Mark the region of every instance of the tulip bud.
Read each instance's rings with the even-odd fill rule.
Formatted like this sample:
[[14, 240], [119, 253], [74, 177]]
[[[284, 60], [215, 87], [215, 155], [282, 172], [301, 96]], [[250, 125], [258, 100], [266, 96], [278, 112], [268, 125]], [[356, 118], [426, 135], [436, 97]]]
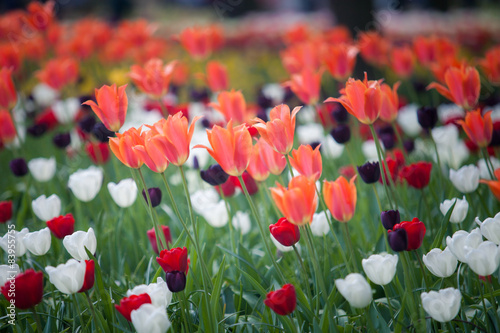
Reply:
[[338, 144], [343, 144], [349, 141], [351, 136], [351, 132], [349, 126], [345, 125], [340, 125], [335, 128], [331, 130], [330, 134]]
[[35, 137], [39, 137], [43, 135], [47, 130], [47, 126], [44, 124], [35, 124], [27, 128], [27, 132], [32, 136]]
[[339, 279], [335, 280], [335, 284], [338, 290], [342, 295], [349, 303], [352, 307], [357, 308], [365, 308], [371, 303], [372, 299], [372, 292], [370, 286], [366, 280], [361, 274], [357, 273], [352, 273], [347, 275], [345, 279]]
[[441, 213], [445, 216], [454, 204], [453, 212], [450, 217], [449, 221], [453, 223], [460, 223], [464, 221], [467, 215], [469, 205], [464, 195], [463, 199], [454, 198], [450, 200], [445, 200], [440, 205], [440, 209]]
[[383, 133], [379, 135], [379, 138], [382, 143], [384, 147], [384, 149], [389, 150], [394, 148], [396, 143], [394, 134], [387, 133]]
[[381, 220], [383, 225], [386, 230], [392, 230], [395, 225], [400, 223], [400, 214], [398, 210], [388, 210], [386, 211], [382, 211], [381, 214]]
[[163, 250], [160, 252], [160, 256], [156, 258], [157, 261], [162, 268], [166, 272], [171, 272], [176, 271], [183, 272], [187, 275], [188, 268], [187, 248], [183, 248], [177, 247], [179, 248], [175, 248], [168, 250]]
[[331, 113], [332, 116], [338, 123], [343, 124], [347, 123], [349, 118], [349, 115], [347, 111], [343, 105], [339, 103], [335, 103], [336, 105], [336, 107]]
[[449, 169], [449, 176], [451, 182], [452, 182], [456, 189], [465, 194], [468, 193], [474, 192], [477, 188], [479, 184], [479, 169], [474, 165], [468, 165], [464, 166], [457, 170]]
[[70, 213], [63, 216], [56, 217], [46, 222], [47, 226], [54, 235], [56, 237], [59, 239], [63, 239], [65, 236], [70, 235], [74, 232], [74, 225], [75, 221], [72, 214]]
[[26, 248], [34, 255], [39, 256], [46, 254], [50, 248], [51, 244], [51, 235], [48, 227], [38, 231], [29, 233], [24, 237], [23, 241]]
[[116, 310], [121, 314], [129, 321], [131, 321], [131, 312], [139, 308], [144, 304], [151, 304], [151, 298], [147, 293], [143, 293], [138, 295], [130, 295], [132, 296], [122, 298], [119, 305], [115, 305]]
[[386, 285], [390, 283], [394, 277], [396, 272], [396, 268], [398, 261], [398, 255], [392, 255], [386, 254], [384, 255], [372, 255], [368, 258], [362, 260], [363, 269], [366, 274], [370, 280], [374, 283], [378, 285]]
[[[158, 254], [159, 254], [158, 247], [158, 242], [157, 244], [155, 229], [153, 228], [147, 231], [147, 236], [149, 240], [154, 252]], [[170, 232], [170, 228], [167, 226], [162, 225], [161, 228], [163, 232], [165, 239], [166, 243], [172, 243], [172, 237]]]
[[367, 162], [361, 166], [357, 166], [358, 173], [359, 173], [362, 179], [366, 184], [370, 184], [375, 183], [379, 180], [380, 176], [380, 169], [379, 162]]
[[441, 322], [448, 322], [454, 319], [457, 315], [459, 311], [461, 302], [461, 294], [458, 289], [450, 288], [445, 288], [447, 289], [442, 289], [437, 292], [436, 291], [424, 292], [421, 295], [422, 305], [425, 311], [435, 320]]
[[53, 194], [47, 198], [45, 195], [42, 195], [36, 199], [32, 201], [32, 208], [34, 213], [40, 220], [45, 221], [49, 221], [55, 217], [59, 216], [61, 209], [61, 199], [55, 194]]
[[245, 212], [239, 211], [237, 211], [234, 215], [232, 219], [232, 223], [235, 230], [239, 230], [243, 235], [247, 234], [250, 230], [251, 228], [251, 224], [249, 214]]
[[174, 271], [170, 272], [166, 272], [166, 282], [168, 287], [171, 292], [176, 293], [174, 292], [179, 292], [185, 289], [186, 283], [186, 276], [184, 272]]
[[56, 161], [54, 157], [48, 159], [42, 158], [37, 158], [33, 159], [28, 162], [28, 167], [32, 175], [37, 181], [42, 182], [46, 182], [50, 180], [54, 177], [56, 170]]
[[417, 109], [417, 116], [418, 122], [422, 128], [427, 129], [432, 129], [436, 124], [438, 120], [437, 109], [433, 107], [424, 106]]
[[393, 229], [395, 231], [399, 229], [404, 229], [407, 234], [407, 246], [406, 250], [408, 251], [417, 249], [421, 246], [426, 230], [424, 223], [417, 218], [413, 218], [412, 221], [404, 221], [399, 224], [395, 225]]
[[78, 260], [88, 260], [90, 259], [85, 249], [86, 248], [90, 253], [94, 254], [96, 250], [97, 244], [96, 238], [93, 229], [89, 227], [88, 232], [80, 231], [76, 231], [71, 235], [65, 236], [63, 240], [63, 244], [66, 249], [70, 255], [74, 258]]
[[16, 159], [11, 160], [9, 164], [11, 170], [13, 174], [17, 177], [21, 177], [27, 174], [28, 172], [28, 166], [24, 158], [14, 158]]
[[221, 185], [222, 184], [226, 182], [229, 176], [222, 168], [219, 164], [215, 164], [210, 166], [207, 170], [201, 170], [200, 173], [201, 178], [206, 182], [213, 186]]
[[406, 180], [408, 184], [412, 187], [417, 189], [421, 189], [427, 186], [429, 182], [432, 168], [432, 163], [426, 162], [418, 162], [404, 167], [400, 172], [400, 177]]
[[56, 134], [53, 138], [53, 142], [56, 147], [63, 149], [67, 147], [71, 142], [71, 138], [70, 133], [58, 133], [60, 134]]
[[[42, 301], [43, 293], [43, 272], [36, 272], [32, 269], [28, 269], [24, 272], [16, 275], [15, 279], [8, 280], [1, 288], [2, 293], [10, 304], [15, 304], [16, 307], [20, 309], [28, 309], [33, 307]], [[15, 293], [10, 292], [15, 289]]]
[[[249, 194], [249, 195], [253, 195], [258, 192], [258, 186], [256, 182], [251, 176], [248, 172], [245, 171], [241, 176]], [[229, 180], [231, 180], [237, 188], [238, 187], [243, 193], [243, 189], [238, 177], [232, 176], [230, 176]]]
[[131, 290], [126, 291], [129, 298], [132, 295], [139, 295], [145, 293], [149, 295], [151, 300], [150, 303], [157, 307], [167, 308], [172, 299], [172, 293], [169, 289], [165, 281], [159, 276], [156, 283], [151, 283], [148, 285], [137, 285]]
[[137, 309], [131, 312], [131, 320], [137, 333], [146, 333], [167, 332], [171, 325], [171, 323], [168, 318], [165, 307], [160, 308], [150, 304], [144, 304]]
[[318, 237], [322, 237], [327, 234], [330, 230], [326, 214], [332, 215], [328, 211], [324, 211], [322, 212], [313, 214], [313, 218], [310, 227], [313, 235]]
[[407, 153], [411, 153], [415, 148], [415, 144], [413, 140], [411, 139], [407, 139], [409, 140], [405, 140], [403, 143], [404, 148]]
[[69, 259], [66, 264], [61, 264], [56, 267], [47, 266], [45, 270], [49, 276], [50, 281], [57, 289], [63, 293], [70, 295], [78, 292], [82, 288], [84, 281], [86, 269], [86, 264], [84, 260], [80, 262], [74, 259]]
[[[154, 187], [148, 189], [149, 198], [151, 199], [151, 206], [154, 207], [158, 206], [161, 202], [162, 197], [162, 193], [160, 189], [161, 188]], [[149, 204], [148, 198], [144, 189], [142, 190], [142, 194], [143, 196], [145, 201]]]
[[68, 186], [76, 197], [81, 201], [88, 202], [94, 199], [98, 193], [100, 191], [103, 179], [103, 171], [99, 168], [95, 166], [91, 166], [86, 169], [80, 169], [69, 176]]
[[448, 247], [443, 251], [438, 248], [432, 249], [427, 255], [423, 255], [423, 261], [428, 270], [434, 275], [441, 278], [445, 278], [451, 276], [455, 271], [458, 263], [457, 259], [453, 254]]
[[394, 231], [390, 230], [388, 232], [388, 242], [390, 246], [393, 251], [398, 252], [404, 251], [407, 249], [408, 243], [408, 236], [405, 230], [403, 229], [399, 229]]
[[271, 308], [276, 314], [284, 316], [290, 314], [295, 310], [297, 301], [296, 292], [294, 286], [291, 284], [285, 284], [282, 288], [275, 291], [272, 291], [267, 294], [264, 303], [267, 307]]
[[475, 221], [480, 227], [481, 234], [487, 239], [500, 246], [500, 213], [496, 213], [495, 217], [486, 219], [482, 222], [476, 217]]
[[137, 197], [137, 193], [138, 191], [137, 186], [135, 182], [132, 178], [122, 179], [117, 185], [113, 182], [108, 183], [107, 186], [109, 192], [113, 200], [119, 207], [124, 208], [130, 207], [135, 201]]
[[96, 122], [95, 118], [91, 115], [87, 115], [87, 116], [81, 119], [78, 123], [78, 125], [83, 132], [87, 133], [91, 133], [92, 130], [96, 123]]
[[94, 164], [99, 165], [105, 164], [109, 159], [110, 155], [110, 151], [109, 147], [107, 143], [100, 142], [96, 143], [92, 142], [88, 142], [85, 146], [85, 150], [87, 154]]
[[0, 223], [5, 223], [11, 219], [12, 217], [12, 201], [0, 201]]
[[94, 284], [95, 280], [95, 264], [93, 260], [85, 260], [86, 266], [83, 285], [81, 289], [77, 292], [84, 292], [92, 288]]
[[465, 257], [467, 263], [472, 270], [477, 274], [481, 276], [488, 276], [494, 273], [498, 268], [500, 264], [500, 247], [494, 243], [490, 241], [484, 241], [479, 244], [476, 248], [470, 249], [467, 253]]
[[284, 216], [278, 220], [278, 222], [269, 226], [269, 229], [271, 233], [278, 242], [284, 246], [291, 246], [297, 243], [300, 239], [300, 231], [297, 225], [290, 223]]
[[20, 231], [14, 231], [14, 233], [9, 232], [4, 235], [0, 240], [0, 247], [7, 253], [11, 254], [11, 252], [14, 248], [14, 254], [17, 258], [23, 256], [26, 252], [26, 247], [23, 240], [24, 238], [29, 232], [28, 228], [24, 228]]
[[469, 233], [463, 230], [456, 231], [450, 238], [449, 235], [446, 239], [446, 243], [451, 252], [456, 256], [458, 260], [467, 264], [467, 260], [466, 256], [470, 250], [477, 248], [483, 241], [481, 233], [479, 228], [476, 228]]
[[115, 133], [107, 129], [104, 124], [100, 123], [96, 123], [92, 129], [92, 133], [95, 137], [95, 138], [101, 142], [108, 142], [110, 137], [115, 137]]

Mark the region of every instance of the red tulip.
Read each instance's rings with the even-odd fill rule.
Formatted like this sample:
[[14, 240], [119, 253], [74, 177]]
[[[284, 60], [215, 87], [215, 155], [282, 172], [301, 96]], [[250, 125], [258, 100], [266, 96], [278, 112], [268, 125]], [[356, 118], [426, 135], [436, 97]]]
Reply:
[[399, 175], [406, 180], [410, 186], [417, 189], [421, 189], [427, 186], [430, 180], [430, 175], [432, 168], [432, 163], [426, 162], [419, 162], [403, 167]]
[[47, 226], [51, 231], [54, 235], [56, 237], [62, 240], [65, 236], [70, 235], [74, 232], [74, 225], [75, 221], [73, 215], [70, 213], [65, 215], [54, 218], [46, 222]]
[[398, 224], [393, 227], [393, 231], [400, 229], [404, 229], [407, 234], [407, 246], [406, 251], [418, 249], [421, 245], [426, 232], [426, 228], [423, 222], [422, 222], [416, 217], [409, 221], [404, 221]]
[[2, 67], [0, 70], [0, 107], [5, 108], [12, 109], [16, 105], [17, 99], [17, 93], [12, 79], [12, 75], [13, 69], [11, 68]]
[[263, 303], [270, 308], [279, 315], [287, 315], [291, 313], [295, 310], [297, 301], [296, 296], [295, 287], [291, 284], [285, 284], [281, 289], [274, 291], [269, 292], [266, 296], [266, 298]]
[[[147, 231], [147, 236], [155, 253], [159, 254], [158, 248], [158, 244], [156, 240], [156, 236], [155, 229], [153, 228]], [[161, 227], [166, 241], [168, 245], [168, 243], [172, 243], [172, 238], [169, 227], [167, 226], [162, 225]]]
[[28, 269], [23, 273], [18, 274], [15, 279], [9, 280], [1, 287], [1, 292], [10, 303], [15, 305], [18, 309], [28, 309], [36, 305], [41, 302], [43, 295], [43, 272], [36, 272], [32, 269]]
[[291, 246], [297, 243], [300, 239], [300, 231], [298, 226], [291, 223], [284, 217], [281, 217], [276, 224], [271, 224], [269, 227], [270, 232], [277, 241], [284, 246]]
[[60, 58], [51, 60], [40, 70], [36, 73], [36, 77], [42, 82], [46, 84], [52, 88], [59, 91], [69, 84], [75, 83], [78, 77], [79, 67], [78, 63], [75, 59], [71, 58]]
[[173, 271], [183, 272], [187, 275], [188, 268], [187, 247], [182, 248], [178, 247], [179, 248], [174, 248], [170, 250], [162, 250], [159, 257], [156, 257], [157, 261], [165, 272], [175, 272]]
[[87, 154], [93, 162], [94, 164], [101, 165], [106, 163], [109, 159], [110, 155], [110, 151], [107, 143], [103, 143], [101, 142], [97, 143], [89, 142], [85, 145], [85, 150]]
[[[258, 186], [256, 182], [249, 173], [245, 171], [242, 175], [242, 178], [249, 194], [252, 195], [258, 192]], [[234, 185], [240, 189], [243, 193], [243, 188], [238, 178], [238, 177], [231, 176], [230, 175], [229, 180], [233, 181]]]
[[84, 292], [92, 288], [94, 284], [95, 278], [95, 264], [93, 260], [85, 260], [86, 264], [86, 269], [84, 278], [84, 282], [82, 288], [78, 291], [80, 292]]
[[15, 126], [10, 113], [9, 111], [0, 109], [0, 141], [4, 144], [8, 144], [14, 141], [15, 137], [16, 137], [17, 133]]
[[12, 201], [1, 201], [0, 204], [0, 223], [4, 223], [8, 221], [12, 218]]
[[131, 321], [131, 311], [138, 309], [141, 305], [146, 304], [151, 304], [151, 299], [148, 293], [138, 295], [132, 295], [129, 297], [122, 298], [119, 305], [115, 305], [115, 308], [129, 321]]

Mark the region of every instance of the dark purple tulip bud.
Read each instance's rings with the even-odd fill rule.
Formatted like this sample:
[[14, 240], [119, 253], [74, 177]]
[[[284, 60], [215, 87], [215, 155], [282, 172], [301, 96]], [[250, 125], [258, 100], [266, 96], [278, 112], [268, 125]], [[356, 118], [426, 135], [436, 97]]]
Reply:
[[491, 146], [495, 147], [500, 145], [500, 129], [493, 129], [492, 136], [492, 138], [490, 142], [489, 146]]
[[63, 149], [67, 147], [71, 142], [71, 138], [70, 133], [58, 133], [60, 134], [56, 134], [53, 138], [53, 142], [56, 147]]
[[257, 98], [257, 103], [261, 108], [265, 109], [270, 108], [274, 105], [272, 105], [272, 100], [266, 96], [264, 95], [262, 91], [259, 91]]
[[395, 135], [395, 133], [393, 127], [389, 125], [385, 126], [384, 126], [377, 129], [377, 133], [380, 135], [384, 134], [388, 134]]
[[[162, 193], [160, 189], [156, 187], [154, 187], [148, 189], [149, 196], [151, 199], [152, 207], [155, 207], [159, 205], [161, 201], [162, 197]], [[148, 203], [146, 192], [143, 190], [142, 192], [143, 196], [147, 203]]]
[[201, 125], [205, 128], [211, 129], [212, 125], [209, 119], [208, 119], [204, 117], [205, 118], [201, 119]]
[[418, 121], [422, 128], [427, 129], [432, 129], [436, 124], [438, 120], [437, 108], [433, 107], [423, 106], [425, 107], [420, 107], [417, 111], [417, 117]]
[[311, 146], [313, 150], [317, 148], [321, 143], [322, 142], [314, 141], [316, 142], [311, 142], [310, 145]]
[[400, 223], [400, 214], [398, 210], [389, 210], [381, 212], [381, 220], [383, 225], [386, 230], [391, 230], [396, 224]]
[[404, 251], [407, 249], [408, 241], [407, 233], [405, 229], [401, 228], [394, 231], [390, 231], [388, 234], [388, 242], [393, 251], [398, 252]]
[[393, 134], [385, 133], [383, 133], [379, 135], [380, 140], [386, 150], [390, 150], [390, 149], [394, 148], [396, 142]]
[[411, 140], [413, 139], [408, 139], [403, 142], [403, 146], [408, 154], [415, 150], [415, 141]]
[[169, 88], [169, 93], [170, 93], [177, 96], [179, 92], [180, 87], [178, 85], [172, 84], [171, 84]]
[[269, 120], [267, 113], [266, 113], [265, 109], [260, 109], [257, 113], [257, 117], [266, 122]]
[[380, 176], [380, 169], [379, 162], [367, 162], [361, 166], [357, 166], [358, 173], [359, 173], [363, 181], [367, 184], [371, 184], [375, 183], [379, 180]]
[[27, 128], [27, 132], [32, 136], [35, 137], [39, 137], [43, 135], [46, 131], [47, 130], [47, 126], [44, 124], [36, 124]]
[[192, 88], [190, 91], [190, 96], [193, 101], [203, 101], [208, 99], [209, 95], [208, 90], [205, 88], [198, 89]]
[[201, 167], [199, 167], [199, 162], [197, 156], [194, 156], [193, 159], [193, 168], [197, 170]]
[[220, 185], [225, 183], [229, 177], [229, 176], [222, 168], [219, 164], [215, 164], [210, 166], [207, 170], [201, 170], [200, 173], [201, 178], [206, 182], [213, 186], [215, 186]]
[[166, 282], [168, 287], [171, 292], [176, 293], [174, 292], [179, 292], [185, 289], [186, 283], [186, 276], [184, 272], [177, 271], [173, 271], [171, 272], [167, 272], [166, 275]]
[[28, 173], [28, 167], [26, 162], [24, 158], [17, 158], [12, 160], [11, 160], [9, 164], [11, 170], [14, 175], [18, 177], [22, 177]]
[[342, 124], [347, 123], [349, 118], [348, 113], [344, 106], [342, 104], [338, 103], [336, 103], [337, 105], [335, 109], [331, 112], [331, 116], [340, 124]]
[[109, 130], [101, 123], [96, 123], [92, 129], [92, 134], [101, 142], [107, 142], [109, 141], [109, 137], [114, 137], [115, 133]]
[[426, 91], [427, 83], [426, 83], [419, 81], [415, 81], [414, 83], [413, 81], [413, 86], [416, 92], [423, 93], [427, 92]]
[[330, 133], [331, 135], [337, 143], [342, 144], [347, 143], [350, 139], [351, 133], [350, 128], [346, 125], [340, 125], [333, 129], [332, 129]]
[[92, 115], [88, 115], [79, 121], [78, 124], [81, 130], [86, 133], [91, 133], [92, 130], [96, 123], [96, 122], [95, 118]]

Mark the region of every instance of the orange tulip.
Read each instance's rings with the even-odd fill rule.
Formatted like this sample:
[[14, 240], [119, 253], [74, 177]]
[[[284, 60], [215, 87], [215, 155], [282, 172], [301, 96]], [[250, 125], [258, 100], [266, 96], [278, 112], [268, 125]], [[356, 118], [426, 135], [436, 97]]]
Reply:
[[294, 93], [303, 103], [310, 105], [315, 105], [318, 101], [323, 70], [316, 72], [309, 68], [306, 68], [299, 73], [292, 74], [290, 81], [285, 82], [284, 86], [289, 86]]
[[140, 168], [144, 162], [141, 156], [137, 152], [134, 147], [140, 146], [144, 146], [145, 133], [141, 133], [142, 127], [138, 129], [133, 127], [123, 133], [116, 133], [117, 137], [115, 138], [110, 138], [109, 141], [110, 149], [121, 162], [127, 166], [131, 168]]
[[391, 50], [391, 60], [390, 65], [392, 69], [398, 76], [402, 78], [406, 78], [410, 77], [413, 71], [415, 63], [415, 57], [412, 50], [409, 46], [403, 46], [401, 47], [396, 47]]
[[169, 162], [177, 166], [183, 165], [189, 157], [191, 140], [194, 132], [194, 125], [201, 117], [195, 117], [188, 128], [188, 119], [184, 116], [182, 112], [178, 112], [174, 115], [169, 115], [167, 119], [162, 119], [150, 127], [152, 132], [151, 140], [152, 144], [156, 146], [159, 151], [163, 152]]
[[441, 95], [467, 110], [472, 109], [477, 103], [480, 92], [480, 80], [478, 71], [473, 67], [467, 66], [463, 66], [460, 68], [452, 67], [447, 70], [445, 74], [445, 82], [446, 86], [433, 82], [427, 87], [427, 90], [435, 88]]
[[224, 116], [227, 121], [231, 120], [238, 125], [244, 123], [250, 119], [254, 114], [250, 114], [251, 110], [247, 108], [247, 106], [243, 95], [240, 91], [236, 91], [233, 90], [229, 91], [223, 91], [219, 93], [217, 97], [218, 103], [210, 103], [209, 105], [224, 115]]
[[17, 95], [12, 78], [12, 74], [13, 70], [9, 68], [2, 67], [0, 70], [0, 107], [10, 109], [14, 107], [17, 101]]
[[355, 212], [357, 197], [357, 191], [354, 182], [357, 175], [353, 176], [349, 182], [342, 176], [341, 176], [334, 181], [324, 181], [323, 190], [323, 194], [325, 202], [333, 217], [340, 222], [348, 222], [353, 216]]
[[366, 72], [364, 81], [356, 80], [352, 78], [348, 79], [345, 89], [341, 90], [342, 96], [339, 98], [329, 98], [324, 102], [340, 102], [345, 107], [347, 111], [358, 119], [361, 123], [369, 125], [374, 123], [378, 118], [381, 111], [382, 103], [382, 93], [379, 81], [367, 80]]
[[260, 156], [263, 162], [266, 166], [270, 173], [277, 176], [281, 174], [284, 170], [286, 166], [286, 159], [284, 155], [274, 150], [272, 146], [271, 146], [262, 138], [258, 140], [261, 143], [259, 149]]
[[280, 211], [288, 220], [290, 222], [296, 225], [304, 225], [312, 222], [312, 218], [316, 210], [318, 198], [316, 192], [315, 181], [302, 175], [298, 175], [289, 181], [288, 188], [284, 188], [281, 184], [276, 183], [276, 187], [270, 189], [272, 198]]
[[460, 124], [471, 141], [479, 147], [487, 147], [490, 142], [492, 138], [493, 129], [493, 125], [491, 117], [491, 111], [487, 112], [482, 118], [480, 108], [466, 113], [465, 120], [458, 120], [457, 123]]
[[99, 89], [95, 89], [95, 96], [97, 104], [91, 100], [84, 102], [83, 105], [89, 105], [104, 125], [111, 131], [115, 132], [119, 130], [125, 121], [128, 105], [128, 100], [125, 89], [126, 89], [127, 84], [117, 88], [116, 83], [111, 86], [104, 85]]
[[300, 174], [312, 179], [315, 181], [319, 180], [322, 172], [322, 159], [320, 151], [320, 144], [313, 150], [310, 145], [302, 145], [297, 149], [292, 151], [290, 161], [292, 167], [297, 170]]
[[215, 50], [223, 45], [223, 39], [222, 30], [216, 26], [210, 26], [208, 27], [189, 27], [182, 31], [178, 38], [181, 44], [192, 57], [199, 60], [207, 57]]
[[276, 151], [284, 155], [288, 154], [292, 150], [295, 130], [296, 116], [301, 107], [295, 107], [291, 113], [290, 108], [284, 103], [273, 108], [270, 112], [270, 119], [267, 123], [257, 117], [254, 121], [258, 123], [252, 126], [257, 129], [262, 138]]
[[53, 20], [54, 16], [54, 9], [55, 1], [49, 1], [44, 4], [40, 2], [36, 1], [29, 2], [27, 9], [27, 14], [26, 18], [29, 23], [31, 27], [38, 31], [45, 31], [51, 24]]
[[211, 147], [212, 148], [202, 145], [197, 145], [193, 148], [206, 148], [209, 154], [213, 157], [226, 173], [232, 176], [241, 176], [248, 166], [252, 149], [252, 140], [249, 132], [244, 124], [234, 127], [231, 119], [227, 125], [227, 130], [215, 124], [211, 131], [207, 129], [207, 134]]
[[157, 173], [161, 173], [165, 171], [168, 166], [169, 162], [162, 148], [151, 139], [155, 136], [154, 135], [153, 131], [148, 131], [145, 136], [144, 141], [144, 145], [138, 145], [131, 147], [136, 154], [147, 166], [152, 171]]
[[497, 199], [498, 200], [500, 201], [500, 168], [499, 168], [494, 171], [494, 174], [497, 180], [480, 180], [480, 182], [488, 185], [490, 189], [490, 190]]
[[356, 61], [357, 54], [359, 53], [359, 49], [355, 46], [344, 44], [333, 44], [325, 47], [325, 48], [322, 54], [322, 59], [327, 69], [334, 78], [339, 81], [343, 81], [347, 79], [352, 74]]
[[129, 75], [134, 83], [140, 90], [156, 99], [158, 99], [167, 94], [176, 62], [175, 60], [164, 66], [162, 59], [154, 58], [148, 61], [143, 67], [136, 65], [132, 65]]
[[17, 134], [15, 126], [10, 113], [9, 111], [0, 109], [0, 143], [5, 144], [9, 144], [13, 142]]
[[397, 91], [400, 85], [400, 82], [396, 82], [392, 89], [388, 84], [382, 83], [380, 86], [382, 93], [382, 104], [381, 108], [380, 117], [383, 121], [390, 123], [394, 122], [397, 118], [399, 107], [399, 99]]
[[12, 68], [15, 73], [20, 67], [22, 59], [22, 55], [17, 48], [16, 44], [4, 42], [5, 43], [0, 43], [0, 67]]
[[445, 83], [445, 75], [447, 70], [452, 67], [460, 68], [468, 64], [463, 60], [459, 60], [454, 56], [447, 56], [445, 57], [440, 57], [437, 61], [430, 64], [428, 66], [430, 70], [435, 78], [439, 83]]
[[360, 50], [361, 55], [367, 62], [376, 66], [382, 66], [387, 64], [388, 60], [389, 42], [377, 32], [373, 31], [369, 31], [367, 32], [363, 32], [359, 34], [358, 42], [358, 46]]
[[450, 56], [455, 57], [457, 50], [456, 45], [452, 43], [449, 39], [441, 37], [431, 36], [429, 37], [419, 36], [414, 39], [413, 43], [413, 47], [417, 58], [420, 63], [425, 66], [437, 61], [441, 58], [449, 58]]
[[500, 46], [496, 46], [485, 53], [485, 58], [479, 61], [480, 66], [490, 82], [495, 85], [500, 85]]
[[269, 177], [270, 173], [268, 167], [264, 162], [260, 153], [261, 146], [268, 144], [262, 140], [258, 140], [254, 146], [253, 146], [249, 164], [248, 163], [247, 171], [253, 179], [259, 182], [265, 181]]
[[310, 68], [311, 70], [315, 71], [319, 69], [321, 64], [320, 53], [321, 44], [316, 41], [309, 41], [298, 44], [290, 45], [287, 49], [283, 50], [280, 54], [282, 63], [284, 68], [291, 74], [299, 73], [306, 68]]
[[36, 77], [42, 82], [48, 85], [56, 90], [61, 90], [65, 86], [72, 83], [76, 82], [78, 76], [79, 66], [75, 59], [69, 58], [60, 58], [51, 60], [46, 64], [44, 68], [40, 70], [36, 73]]
[[209, 61], [206, 67], [207, 82], [212, 92], [222, 91], [228, 89], [228, 76], [226, 67], [220, 63], [215, 61]]

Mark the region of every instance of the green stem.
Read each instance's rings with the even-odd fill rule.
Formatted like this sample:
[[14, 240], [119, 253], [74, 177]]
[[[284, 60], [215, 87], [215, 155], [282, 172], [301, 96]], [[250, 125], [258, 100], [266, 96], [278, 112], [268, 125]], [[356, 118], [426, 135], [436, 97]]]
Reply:
[[[386, 296], [387, 301], [389, 310], [391, 316], [392, 322], [393, 327], [395, 327], [395, 322], [394, 311], [390, 302], [389, 292], [388, 291], [386, 286], [384, 285], [383, 284], [383, 289]], [[390, 326], [389, 324], [388, 326]]]
[[348, 247], [351, 254], [351, 263], [354, 271], [359, 271], [359, 269], [357, 263], [354, 249], [351, 238], [349, 233], [349, 229], [348, 224], [347, 222], [340, 223], [344, 225], [344, 235], [346, 244], [348, 244]]
[[480, 295], [483, 307], [484, 315], [484, 320], [487, 324], [489, 333], [490, 332], [494, 332], [495, 331], [492, 326], [491, 322], [488, 317], [488, 311], [485, 303], [485, 299], [484, 294], [482, 288], [482, 282], [479, 278], [479, 276], [478, 275], [479, 287]]
[[491, 284], [486, 281], [483, 283], [486, 284], [488, 288], [490, 299], [496, 318], [497, 323], [499, 323], [500, 325], [500, 318], [498, 314], [498, 309], [497, 302], [494, 296], [493, 295], [494, 291], [491, 285]]
[[291, 164], [289, 160], [289, 154], [286, 154], [285, 156], [287, 164], [291, 177], [293, 178], [294, 176], [293, 170]]
[[311, 293], [309, 284], [308, 273], [305, 266], [301, 256], [294, 243], [293, 248], [293, 249], [301, 266], [303, 274], [304, 285], [309, 301], [312, 302], [313, 300]]
[[89, 304], [89, 307], [92, 314], [93, 320], [95, 320], [98, 324], [102, 332], [107, 332], [106, 331], [101, 322], [97, 317], [96, 314], [95, 309], [88, 293], [89, 292], [85, 292], [86, 298]]
[[182, 223], [184, 224], [184, 222], [181, 215], [177, 205], [175, 201], [171, 190], [170, 185], [169, 185], [164, 172], [162, 174], [161, 172], [162, 179], [166, 188], [173, 208], [176, 215], [181, 222]]
[[[225, 204], [226, 211], [228, 215], [228, 220], [229, 234], [230, 236], [232, 249], [233, 253], [236, 253], [236, 246], [234, 237], [233, 232], [232, 217], [228, 200], [227, 199], [222, 190], [221, 189], [220, 194]], [[236, 259], [237, 264], [239, 263], [238, 259], [237, 261]]]
[[406, 161], [408, 160], [408, 156], [406, 151], [404, 147], [404, 143], [400, 134], [395, 124], [395, 122], [392, 122], [391, 125], [395, 133], [398, 144], [403, 154]]
[[373, 125], [369, 125], [372, 134], [376, 147], [379, 164], [381, 171], [381, 173], [384, 189], [391, 209], [395, 209], [394, 208], [388, 187], [389, 185], [386, 178], [386, 171], [389, 175], [389, 179], [390, 177], [390, 172], [388, 167], [382, 157], [381, 151], [381, 147], [379, 145], [378, 138], [374, 128]]
[[413, 251], [419, 263], [420, 268], [425, 284], [427, 290], [430, 286], [430, 285], [427, 279], [427, 275], [426, 275], [423, 262], [421, 257], [417, 252], [417, 250], [415, 250]]
[[383, 211], [380, 199], [375, 184], [372, 184], [373, 189], [376, 199], [380, 212], [382, 212]]
[[37, 312], [35, 308], [35, 306], [31, 307], [31, 310], [35, 319], [36, 324], [38, 333], [42, 333], [42, 326], [41, 321]]
[[486, 148], [481, 148], [481, 152], [487, 168], [488, 172], [490, 176], [491, 180], [495, 180], [496, 178], [494, 175], [494, 168], [490, 159], [487, 152]]
[[77, 308], [79, 320], [80, 320], [81, 330], [83, 330], [84, 326], [84, 324], [80, 309], [79, 305], [76, 298], [76, 294], [72, 294], [73, 301]]
[[188, 320], [189, 312], [188, 303], [185, 295], [185, 291], [184, 290], [180, 292], [179, 303], [181, 307], [181, 311], [183, 319], [186, 332], [194, 332], [194, 331], [191, 326], [191, 322], [192, 321]]

